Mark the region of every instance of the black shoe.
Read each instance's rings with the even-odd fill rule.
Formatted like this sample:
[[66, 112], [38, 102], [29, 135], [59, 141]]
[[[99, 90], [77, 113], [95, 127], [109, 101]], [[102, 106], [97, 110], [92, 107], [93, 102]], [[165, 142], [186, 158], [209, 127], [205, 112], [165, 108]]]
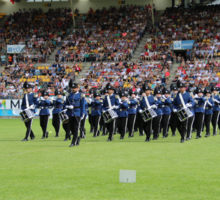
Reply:
[[49, 132], [46, 132], [46, 138], [48, 138], [48, 136]]
[[74, 147], [76, 145], [72, 144], [68, 147]]
[[30, 139], [33, 140], [35, 139], [35, 136], [34, 136]]
[[190, 139], [191, 138], [187, 138], [186, 141], [189, 141]]
[[175, 137], [175, 133], [171, 135], [173, 136], [171, 137]]
[[93, 137], [96, 137], [96, 135], [93, 135]]
[[108, 139], [107, 142], [110, 142], [112, 140]]
[[86, 139], [86, 136], [84, 135], [80, 137], [82, 138], [80, 139]]
[[192, 129], [192, 133], [196, 132], [195, 128], [193, 131]]
[[59, 137], [59, 135], [54, 136], [57, 137]]
[[25, 138], [21, 141], [27, 141], [29, 140]]
[[211, 134], [206, 134], [205, 137], [209, 137], [210, 135]]
[[100, 135], [100, 132], [98, 130], [97, 137], [101, 136]]
[[185, 140], [183, 139], [181, 139], [180, 143], [184, 143]]
[[165, 137], [167, 138], [169, 135], [170, 134], [166, 134]]
[[90, 130], [90, 133], [94, 133], [94, 131], [92, 130]]
[[127, 138], [131, 138], [135, 136], [130, 136]]
[[144, 134], [139, 134], [139, 136], [144, 136]]
[[145, 142], [150, 142], [151, 141], [150, 137], [149, 139], [146, 139]]
[[134, 132], [138, 132], [138, 129], [134, 129]]
[[79, 146], [79, 142], [77, 142], [75, 146]]
[[153, 140], [157, 140], [157, 137], [153, 137]]
[[105, 134], [100, 135], [103, 136], [105, 136]]
[[196, 139], [199, 139], [201, 137], [197, 136]]
[[218, 134], [214, 133], [213, 136], [216, 136]]
[[165, 134], [163, 137], [164, 138], [166, 138]]
[[125, 137], [120, 137], [120, 140], [123, 140], [124, 138]]
[[43, 139], [45, 139], [45, 137], [40, 138]]
[[68, 141], [68, 139], [64, 139], [64, 141]]

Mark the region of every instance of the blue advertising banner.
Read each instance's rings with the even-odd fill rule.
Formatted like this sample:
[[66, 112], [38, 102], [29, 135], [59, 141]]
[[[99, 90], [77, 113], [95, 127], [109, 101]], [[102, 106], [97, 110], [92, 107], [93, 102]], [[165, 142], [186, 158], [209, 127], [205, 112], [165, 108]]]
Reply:
[[185, 40], [181, 41], [174, 41], [173, 44], [173, 50], [183, 50], [192, 49], [194, 44], [194, 40]]

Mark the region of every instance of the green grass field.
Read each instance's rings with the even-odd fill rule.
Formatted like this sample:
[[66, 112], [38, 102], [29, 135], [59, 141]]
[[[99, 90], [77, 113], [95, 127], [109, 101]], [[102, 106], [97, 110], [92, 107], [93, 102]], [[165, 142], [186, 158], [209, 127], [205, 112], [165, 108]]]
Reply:
[[[13, 119], [1, 119], [0, 124], [1, 129], [0, 136], [0, 200], [30, 200], [79, 199], [124, 199], [154, 199], [159, 200], [202, 199], [207, 200], [220, 199], [220, 159], [219, 155], [220, 147], [220, 135], [213, 137], [205, 138], [203, 132], [203, 137], [196, 141], [194, 132], [192, 140], [181, 144], [179, 134], [175, 137], [170, 137], [164, 139], [160, 136], [159, 140], [148, 143], [144, 142], [145, 137], [140, 137], [136, 132], [134, 138], [128, 138], [128, 134], [123, 141], [119, 140], [119, 134], [116, 135], [113, 142], [106, 142], [107, 138], [102, 136], [97, 138], [93, 138], [92, 134], [88, 133], [89, 127], [87, 123], [87, 138], [82, 140], [79, 147], [69, 148], [70, 142], [64, 142], [64, 130], [62, 129], [59, 138], [54, 138], [55, 134], [50, 120], [48, 130], [54, 132], [45, 140], [41, 140], [42, 134], [39, 124], [39, 120], [35, 119], [32, 126], [36, 137], [35, 141], [21, 142], [25, 134], [25, 127], [21, 120]], [[130, 170], [136, 170], [137, 178], [137, 183], [119, 183], [119, 169]]]

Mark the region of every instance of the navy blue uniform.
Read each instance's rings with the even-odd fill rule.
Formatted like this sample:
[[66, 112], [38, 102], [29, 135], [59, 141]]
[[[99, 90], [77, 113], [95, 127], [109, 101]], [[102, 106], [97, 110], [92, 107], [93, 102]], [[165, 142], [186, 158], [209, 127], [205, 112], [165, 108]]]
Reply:
[[213, 109], [214, 103], [213, 99], [210, 97], [209, 99], [208, 96], [206, 101], [205, 105], [206, 103], [205, 110], [205, 115], [204, 124], [206, 128], [206, 137], [210, 136], [210, 125], [213, 113]]
[[213, 93], [213, 99], [214, 103], [213, 110], [212, 122], [213, 130], [213, 135], [215, 136], [217, 133], [217, 123], [220, 129], [219, 110], [220, 112], [219, 104], [220, 106], [220, 99], [219, 95], [214, 95]]
[[53, 106], [54, 108], [52, 112], [53, 115], [52, 124], [55, 130], [56, 134], [56, 136], [54, 137], [59, 137], [60, 127], [61, 122], [59, 118], [59, 115], [58, 114], [62, 111], [64, 103], [64, 99], [62, 98], [57, 98], [57, 99], [53, 101]]
[[197, 131], [197, 139], [201, 137], [202, 129], [204, 121], [205, 107], [204, 105], [206, 100], [204, 97], [199, 97], [196, 95], [195, 94], [195, 98], [194, 100], [196, 104], [194, 107], [195, 117], [195, 127]]
[[47, 129], [49, 118], [50, 115], [49, 108], [52, 108], [53, 104], [54, 103], [50, 100], [48, 99], [46, 100], [40, 100], [38, 103], [37, 107], [41, 109], [39, 113], [40, 119], [40, 125], [42, 129], [43, 133], [42, 139], [46, 138], [44, 137], [48, 138], [48, 134]]
[[92, 119], [93, 120], [92, 123], [94, 127], [94, 133], [93, 137], [95, 137], [99, 136], [100, 132], [99, 134], [99, 130], [98, 130], [101, 118], [102, 111], [103, 99], [99, 98], [101, 99], [94, 99], [91, 104], [92, 109], [91, 113]]
[[[80, 138], [78, 137], [78, 133], [79, 131], [81, 118], [84, 117], [86, 111], [85, 108], [85, 95], [78, 92], [74, 93], [71, 93], [68, 95], [64, 104], [64, 109], [67, 108], [67, 112], [66, 112], [69, 117], [69, 126], [71, 131], [73, 135], [72, 142], [73, 145], [79, 145]], [[73, 106], [73, 109], [71, 109], [71, 106]]]
[[[22, 110], [24, 110], [30, 107], [31, 106], [37, 107], [37, 103], [38, 95], [33, 93], [28, 93], [30, 94], [25, 94], [22, 100], [21, 109]], [[25, 123], [26, 129], [27, 127], [26, 134], [26, 135], [24, 139], [28, 140], [30, 136], [32, 140], [33, 139], [35, 138], [35, 137], [33, 132], [31, 128], [32, 127], [32, 123], [33, 119], [30, 120], [26, 122]], [[35, 109], [31, 109], [32, 112], [35, 113]]]
[[129, 102], [130, 100], [130, 102], [128, 110], [128, 123], [129, 137], [133, 137], [134, 130], [134, 126], [136, 121], [137, 109], [139, 103], [137, 99], [130, 98]]
[[[107, 128], [109, 132], [109, 136], [108, 141], [112, 141], [113, 139], [113, 132], [115, 129], [115, 120], [111, 121], [110, 123], [106, 123], [105, 125]], [[118, 106], [119, 104], [119, 100], [120, 99], [116, 98], [116, 95], [113, 95], [109, 96], [111, 104], [111, 106]], [[108, 110], [110, 108], [108, 103], [107, 96], [105, 96], [105, 98], [103, 102], [103, 111]]]
[[162, 119], [161, 126], [163, 130], [163, 137], [167, 137], [168, 135], [168, 128], [171, 112], [171, 106], [172, 102], [170, 98], [165, 98], [167, 99], [162, 98], [161, 101], [163, 102], [162, 107], [162, 112], [163, 114]]
[[128, 109], [129, 107], [128, 100], [124, 101], [122, 101], [119, 106], [118, 119], [118, 131], [121, 135], [121, 138], [119, 139], [124, 139], [124, 138], [126, 131], [127, 127], [128, 115]]
[[[148, 108], [147, 104], [145, 100], [145, 97], [148, 99], [149, 105], [150, 106], [154, 105], [157, 103], [154, 101], [154, 97], [151, 95], [147, 96], [143, 96], [140, 98], [140, 110], [144, 110]], [[142, 122], [144, 123], [140, 125], [143, 125], [143, 130], [145, 131], [146, 137], [146, 141], [150, 141], [150, 137], [152, 133], [152, 119], [146, 122]], [[141, 131], [140, 134], [142, 134]], [[141, 127], [140, 129], [142, 129]]]
[[177, 113], [172, 111], [175, 109], [173, 105], [174, 98], [176, 97], [176, 94], [172, 94], [170, 100], [171, 98], [172, 103], [170, 107], [171, 109], [171, 114], [170, 123], [170, 127], [172, 132], [172, 136], [175, 136], [176, 132], [177, 124]]
[[154, 140], [158, 139], [159, 136], [159, 132], [161, 127], [162, 113], [163, 115], [162, 111], [162, 107], [163, 103], [161, 100], [161, 98], [154, 97], [155, 102], [157, 107], [155, 110], [155, 111], [157, 114], [157, 116], [153, 118], [153, 123], [152, 121], [153, 129], [153, 138]]
[[[177, 127], [180, 133], [181, 137], [181, 141], [184, 141], [185, 140], [185, 136], [187, 131], [187, 120], [186, 120], [182, 122], [178, 119], [177, 120]], [[181, 102], [179, 94], [181, 93], [179, 92], [178, 92], [176, 97], [174, 99], [173, 104], [173, 108], [177, 110], [178, 111], [183, 108], [183, 106]], [[187, 104], [187, 103], [191, 103], [192, 106], [196, 105], [195, 104], [195, 103], [191, 96], [188, 92], [184, 92], [182, 95], [184, 103]]]

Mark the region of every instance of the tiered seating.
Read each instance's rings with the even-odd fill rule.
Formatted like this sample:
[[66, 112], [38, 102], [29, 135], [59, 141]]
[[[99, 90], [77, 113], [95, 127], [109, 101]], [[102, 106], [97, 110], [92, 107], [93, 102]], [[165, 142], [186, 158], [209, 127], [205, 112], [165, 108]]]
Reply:
[[68, 39], [63, 43], [62, 48], [58, 53], [55, 58], [57, 62], [65, 61], [69, 62], [74, 60], [77, 61], [122, 61], [130, 59], [142, 36], [146, 28], [147, 24], [151, 17], [151, 12], [147, 10], [147, 7], [136, 6], [126, 7], [120, 7], [118, 10], [114, 7], [109, 8], [109, 10], [104, 9], [95, 11], [91, 10], [89, 11], [86, 18], [81, 24], [78, 30], [76, 30], [74, 34], [70, 34]]

